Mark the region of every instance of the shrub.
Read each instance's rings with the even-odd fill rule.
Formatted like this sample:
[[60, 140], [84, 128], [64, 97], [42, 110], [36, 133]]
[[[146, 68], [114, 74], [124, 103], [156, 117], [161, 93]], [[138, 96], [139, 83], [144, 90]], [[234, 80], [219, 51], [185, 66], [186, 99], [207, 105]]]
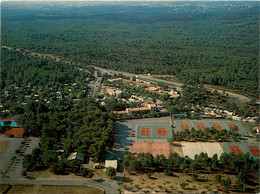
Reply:
[[21, 174], [22, 176], [26, 176], [27, 175], [27, 171], [25, 170], [23, 170]]
[[87, 176], [88, 178], [92, 178], [94, 175], [95, 174], [91, 171], [89, 171]]
[[185, 182], [181, 182], [183, 183], [180, 183], [180, 185], [184, 190], [185, 188], [185, 187], [189, 184]]

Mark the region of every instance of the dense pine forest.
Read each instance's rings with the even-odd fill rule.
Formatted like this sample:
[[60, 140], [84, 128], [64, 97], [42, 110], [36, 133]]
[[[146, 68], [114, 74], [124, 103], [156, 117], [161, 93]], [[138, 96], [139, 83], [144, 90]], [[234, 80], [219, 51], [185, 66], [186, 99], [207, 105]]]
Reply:
[[5, 1], [2, 5], [2, 45], [10, 46], [16, 48], [30, 49], [40, 52], [57, 54], [76, 61], [134, 73], [171, 74], [176, 76], [185, 83], [204, 83], [224, 86], [251, 94], [259, 94], [258, 79], [258, 52], [259, 4], [254, 2], [167, 2], [111, 3], [107, 5], [94, 3], [88, 4], [83, 2], [76, 4], [64, 3], [61, 10], [58, 3], [28, 3], [14, 4]]

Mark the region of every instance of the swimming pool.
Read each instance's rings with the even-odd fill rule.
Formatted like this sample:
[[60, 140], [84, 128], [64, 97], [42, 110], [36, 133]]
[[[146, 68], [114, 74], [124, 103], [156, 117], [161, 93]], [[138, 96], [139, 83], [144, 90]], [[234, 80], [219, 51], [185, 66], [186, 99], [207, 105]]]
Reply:
[[[11, 126], [10, 124], [11, 127], [15, 126], [19, 126], [20, 125], [16, 122], [15, 121], [11, 121]], [[5, 121], [0, 121], [0, 125], [3, 126]]]

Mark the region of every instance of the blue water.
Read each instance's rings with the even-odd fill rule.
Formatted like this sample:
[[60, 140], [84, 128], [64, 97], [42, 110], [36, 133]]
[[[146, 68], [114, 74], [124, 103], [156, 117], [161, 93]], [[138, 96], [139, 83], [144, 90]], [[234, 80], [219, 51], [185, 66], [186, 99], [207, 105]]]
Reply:
[[[14, 126], [18, 126], [18, 123], [14, 121], [11, 121], [11, 125], [9, 125], [13, 127]], [[4, 125], [4, 121], [0, 121], [0, 125], [3, 126]]]

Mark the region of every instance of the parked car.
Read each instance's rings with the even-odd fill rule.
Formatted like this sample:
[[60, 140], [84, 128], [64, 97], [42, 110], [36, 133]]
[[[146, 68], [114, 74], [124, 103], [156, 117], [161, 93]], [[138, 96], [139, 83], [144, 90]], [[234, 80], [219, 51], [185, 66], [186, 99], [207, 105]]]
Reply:
[[99, 182], [101, 182], [105, 180], [102, 178], [96, 178], [98, 179], [94, 179], [94, 181]]

